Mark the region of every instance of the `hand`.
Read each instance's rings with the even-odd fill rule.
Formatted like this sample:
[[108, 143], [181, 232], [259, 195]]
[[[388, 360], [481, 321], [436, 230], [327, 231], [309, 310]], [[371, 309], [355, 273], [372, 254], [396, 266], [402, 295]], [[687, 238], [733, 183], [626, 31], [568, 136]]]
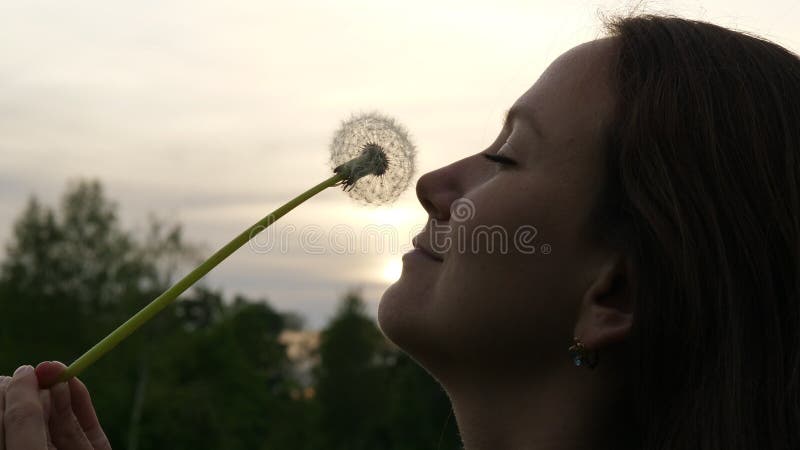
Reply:
[[34, 369], [30, 366], [23, 366], [17, 369], [13, 377], [0, 377], [0, 450], [43, 450], [47, 449], [70, 450], [111, 450], [110, 445], [100, 425], [93, 407], [89, 393], [84, 384], [76, 378], [53, 385], [49, 388], [42, 389], [39, 387], [51, 385], [67, 367], [57, 362], [42, 362]]

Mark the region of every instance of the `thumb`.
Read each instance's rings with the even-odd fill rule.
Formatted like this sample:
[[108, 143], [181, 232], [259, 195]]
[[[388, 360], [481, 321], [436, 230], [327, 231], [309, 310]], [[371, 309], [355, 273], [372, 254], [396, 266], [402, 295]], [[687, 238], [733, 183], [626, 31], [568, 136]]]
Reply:
[[66, 366], [60, 362], [50, 361], [46, 361], [38, 364], [35, 369], [36, 375], [37, 376], [40, 388], [48, 388], [56, 384], [58, 377], [66, 370]]

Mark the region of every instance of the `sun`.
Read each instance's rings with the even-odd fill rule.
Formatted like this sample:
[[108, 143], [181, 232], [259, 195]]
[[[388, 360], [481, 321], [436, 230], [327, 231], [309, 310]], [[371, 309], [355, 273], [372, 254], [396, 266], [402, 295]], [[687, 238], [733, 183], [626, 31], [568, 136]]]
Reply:
[[392, 259], [387, 261], [384, 265], [381, 278], [386, 282], [393, 283], [398, 280], [402, 272], [402, 261], [398, 259]]

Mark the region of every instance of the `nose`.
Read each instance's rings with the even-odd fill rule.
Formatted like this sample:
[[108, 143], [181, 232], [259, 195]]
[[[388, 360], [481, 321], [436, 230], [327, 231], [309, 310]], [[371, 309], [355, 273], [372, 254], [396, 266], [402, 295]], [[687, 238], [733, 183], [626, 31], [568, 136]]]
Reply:
[[416, 185], [416, 193], [419, 201], [430, 217], [439, 221], [447, 221], [450, 217], [450, 208], [454, 201], [462, 196], [463, 192], [463, 171], [461, 165], [466, 160], [461, 160], [433, 171], [427, 173], [420, 177]]

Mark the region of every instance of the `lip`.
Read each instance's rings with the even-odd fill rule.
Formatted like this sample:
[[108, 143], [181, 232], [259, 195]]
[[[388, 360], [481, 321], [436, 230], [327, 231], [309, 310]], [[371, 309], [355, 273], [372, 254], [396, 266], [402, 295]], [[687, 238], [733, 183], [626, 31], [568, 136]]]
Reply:
[[415, 249], [410, 252], [406, 254], [419, 254], [437, 262], [442, 262], [443, 258], [425, 247], [419, 243], [418, 239], [416, 237], [411, 241]]

